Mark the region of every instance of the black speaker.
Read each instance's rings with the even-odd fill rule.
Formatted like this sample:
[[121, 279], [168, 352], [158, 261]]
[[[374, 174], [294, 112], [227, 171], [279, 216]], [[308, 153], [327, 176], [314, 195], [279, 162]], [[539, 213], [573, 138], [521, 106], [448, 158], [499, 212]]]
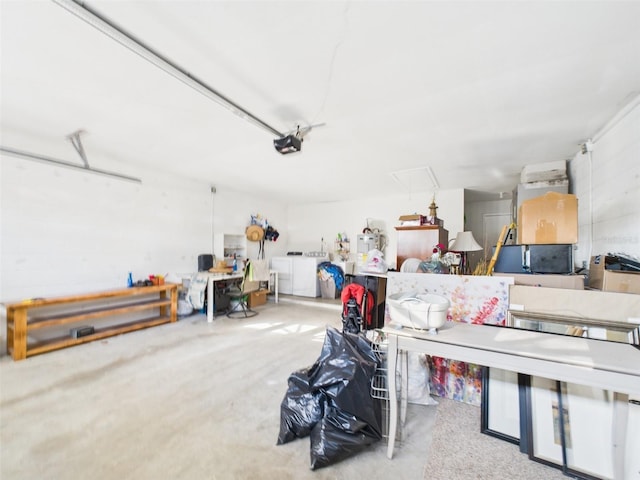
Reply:
[[213, 255], [209, 254], [202, 254], [198, 256], [198, 271], [202, 272], [203, 271], [207, 271], [211, 268], [213, 267]]

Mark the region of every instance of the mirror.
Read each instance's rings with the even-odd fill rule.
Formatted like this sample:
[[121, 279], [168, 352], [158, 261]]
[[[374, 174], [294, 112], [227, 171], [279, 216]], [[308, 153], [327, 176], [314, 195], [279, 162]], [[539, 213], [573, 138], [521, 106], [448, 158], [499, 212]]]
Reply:
[[530, 312], [508, 310], [506, 323], [506, 327], [570, 336], [578, 336], [586, 338], [629, 344], [640, 346], [640, 324], [617, 321], [607, 321], [576, 317], [560, 316]]

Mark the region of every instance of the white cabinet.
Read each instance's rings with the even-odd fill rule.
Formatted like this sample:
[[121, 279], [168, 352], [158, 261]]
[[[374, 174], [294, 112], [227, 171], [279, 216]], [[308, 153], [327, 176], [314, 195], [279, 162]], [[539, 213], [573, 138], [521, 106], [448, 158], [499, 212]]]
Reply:
[[224, 260], [231, 266], [234, 255], [235, 254], [240, 266], [241, 262], [247, 258], [247, 242], [245, 234], [232, 234], [220, 233], [218, 234], [214, 234], [214, 254], [217, 261]]
[[307, 257], [301, 256], [294, 259], [293, 264], [293, 291], [293, 295], [309, 297], [320, 297], [320, 290], [319, 279], [317, 273], [317, 268], [318, 264], [328, 259], [320, 257]]
[[271, 269], [278, 272], [279, 293], [315, 298], [320, 296], [320, 286], [317, 271], [318, 265], [324, 261], [328, 261], [328, 257], [287, 256], [285, 257], [273, 257], [271, 260]]
[[292, 286], [292, 269], [293, 263], [291, 257], [273, 257], [271, 260], [271, 269], [278, 272], [278, 293], [288, 294], [291, 295], [293, 291]]

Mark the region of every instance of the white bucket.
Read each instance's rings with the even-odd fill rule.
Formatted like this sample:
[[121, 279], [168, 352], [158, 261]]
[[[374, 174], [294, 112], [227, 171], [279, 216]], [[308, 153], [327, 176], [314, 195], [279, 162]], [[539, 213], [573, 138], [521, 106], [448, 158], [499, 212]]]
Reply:
[[434, 330], [443, 326], [447, 317], [447, 311], [450, 305], [449, 301], [446, 297], [435, 294], [417, 294], [414, 292], [401, 292], [399, 293], [390, 295], [387, 300], [389, 308], [389, 314], [392, 321], [406, 327], [417, 329], [425, 329]]

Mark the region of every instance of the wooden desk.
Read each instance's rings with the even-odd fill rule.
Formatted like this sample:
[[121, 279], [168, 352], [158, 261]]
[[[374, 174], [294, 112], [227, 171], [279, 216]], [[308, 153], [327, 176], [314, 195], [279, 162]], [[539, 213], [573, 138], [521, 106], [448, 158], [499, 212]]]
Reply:
[[207, 322], [212, 323], [214, 319], [215, 307], [215, 284], [222, 281], [226, 282], [229, 281], [241, 281], [244, 273], [240, 272], [230, 274], [222, 273], [199, 272], [207, 275]]
[[[243, 278], [243, 273], [241, 272], [230, 274], [201, 272], [199, 273], [206, 273], [208, 277], [207, 282], [207, 298], [209, 299], [207, 303], [207, 322], [212, 323], [215, 316], [215, 283], [222, 281], [226, 281], [233, 280], [238, 281]], [[275, 294], [275, 303], [279, 302], [278, 293], [278, 272], [274, 270], [269, 270], [269, 279], [268, 283], [270, 292], [272, 288], [274, 288]]]
[[[624, 456], [629, 394], [640, 394], [640, 350], [631, 345], [576, 337], [569, 337], [502, 327], [448, 322], [435, 336], [425, 332], [387, 327], [381, 330], [388, 336], [388, 378], [390, 413], [389, 438], [387, 456], [392, 459], [398, 423], [398, 404], [395, 373], [399, 354], [406, 358], [407, 350], [546, 378], [614, 391], [613, 447], [614, 479], [624, 479]], [[406, 413], [406, 396], [402, 401], [400, 412], [400, 421], [404, 421]], [[403, 384], [406, 380], [406, 372], [403, 372]]]

